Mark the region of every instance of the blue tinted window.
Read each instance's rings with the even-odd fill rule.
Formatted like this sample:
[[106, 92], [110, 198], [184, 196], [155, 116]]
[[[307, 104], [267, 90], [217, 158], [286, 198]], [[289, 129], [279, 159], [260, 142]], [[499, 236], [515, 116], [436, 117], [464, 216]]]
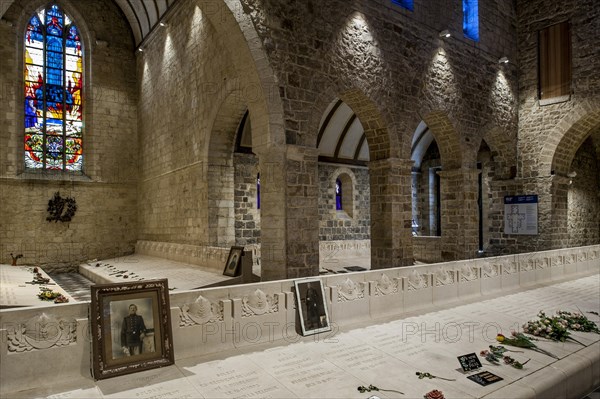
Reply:
[[478, 0], [463, 0], [463, 31], [465, 36], [475, 41], [479, 41], [479, 29], [478, 6]]
[[392, 0], [392, 3], [399, 5], [411, 11], [414, 11], [414, 4], [413, 0]]

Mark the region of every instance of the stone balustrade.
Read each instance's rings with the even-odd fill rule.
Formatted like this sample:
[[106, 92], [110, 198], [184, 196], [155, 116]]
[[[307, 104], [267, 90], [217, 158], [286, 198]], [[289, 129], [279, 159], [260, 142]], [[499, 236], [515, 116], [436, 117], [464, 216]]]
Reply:
[[[321, 277], [326, 293], [326, 300], [333, 331], [324, 335], [332, 336], [341, 328], [389, 317], [400, 317], [411, 312], [430, 310], [453, 303], [472, 300], [580, 276], [600, 273], [600, 245], [590, 246], [406, 267], [325, 276]], [[294, 342], [300, 339], [293, 279], [269, 282], [177, 292], [170, 295], [173, 342], [176, 360], [264, 343], [279, 343]], [[1, 394], [33, 388], [46, 380], [73, 381], [90, 378], [91, 352], [90, 322], [88, 318], [90, 303], [82, 302], [48, 307], [34, 307], [0, 310], [0, 373], [2, 380]], [[166, 252], [174, 256], [192, 256], [184, 251], [178, 255], [152, 243], [140, 243], [140, 248], [149, 254]], [[209, 304], [202, 315], [189, 313], [193, 303]]]

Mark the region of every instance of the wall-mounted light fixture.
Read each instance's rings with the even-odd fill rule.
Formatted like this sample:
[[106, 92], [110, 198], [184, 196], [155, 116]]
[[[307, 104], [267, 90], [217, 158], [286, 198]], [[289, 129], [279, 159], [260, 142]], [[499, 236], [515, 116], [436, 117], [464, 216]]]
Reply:
[[504, 64], [509, 63], [509, 59], [505, 56], [504, 56], [500, 58], [498, 62], [501, 64]]
[[158, 24], [162, 27], [165, 27], [169, 25], [165, 22], [162, 21]]
[[449, 30], [445, 29], [446, 30], [442, 30], [439, 34], [439, 37], [442, 38], [447, 38], [451, 36], [451, 34]]

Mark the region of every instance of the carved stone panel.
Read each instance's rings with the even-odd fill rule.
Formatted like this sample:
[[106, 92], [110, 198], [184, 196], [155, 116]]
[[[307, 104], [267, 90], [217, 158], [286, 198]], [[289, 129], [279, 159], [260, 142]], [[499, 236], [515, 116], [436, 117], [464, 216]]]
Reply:
[[251, 317], [257, 315], [261, 315], [278, 312], [279, 310], [279, 303], [277, 295], [268, 295], [258, 288], [252, 293], [242, 298], [242, 317]]
[[338, 302], [344, 302], [351, 301], [364, 298], [364, 284], [358, 284], [353, 281], [348, 277], [343, 284], [337, 286]]
[[223, 302], [216, 303], [212, 303], [207, 299], [200, 295], [193, 303], [183, 305], [180, 309], [181, 310], [180, 317], [180, 326], [184, 327], [185, 326], [202, 325], [216, 322], [223, 321]]
[[59, 347], [68, 345], [76, 342], [77, 338], [77, 323], [75, 319], [68, 320], [44, 314], [34, 317], [23, 323], [18, 324], [15, 329], [9, 329], [8, 334], [8, 352], [22, 352], [46, 349], [53, 347]]

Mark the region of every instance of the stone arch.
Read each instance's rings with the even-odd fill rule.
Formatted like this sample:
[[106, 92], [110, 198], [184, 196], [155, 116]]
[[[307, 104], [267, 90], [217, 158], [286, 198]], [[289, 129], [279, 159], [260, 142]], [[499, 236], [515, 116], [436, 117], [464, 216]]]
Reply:
[[242, 97], [246, 99], [248, 108], [252, 117], [253, 128], [252, 139], [254, 148], [285, 145], [283, 114], [283, 108], [279, 92], [279, 86], [274, 72], [266, 60], [268, 59], [260, 39], [249, 15], [245, 13], [239, 1], [233, 0], [202, 0], [197, 3], [209, 20], [223, 42], [225, 50], [230, 52], [232, 61], [239, 77], [239, 87]]
[[206, 168], [202, 168], [201, 172], [206, 176], [207, 182], [208, 230], [208, 244], [214, 246], [230, 246], [235, 243], [234, 214], [234, 168], [233, 155], [236, 135], [240, 121], [247, 109], [246, 104], [236, 91], [230, 91], [220, 105], [209, 131], [209, 142], [206, 147]]
[[[335, 190], [336, 180], [339, 179], [342, 183], [342, 199], [343, 211], [352, 218], [355, 213], [355, 191], [358, 186], [355, 174], [352, 170], [346, 167], [340, 167], [333, 172], [329, 183], [330, 191], [335, 197]], [[332, 210], [335, 211], [335, 205]]]
[[431, 111], [426, 114], [422, 115], [422, 119], [427, 125], [434, 137], [440, 151], [442, 169], [449, 170], [460, 168], [463, 164], [463, 155], [459, 135], [445, 111]]
[[[551, 137], [560, 137], [559, 141], [555, 144], [549, 141], [543, 149], [541, 156], [542, 162], [551, 159], [551, 163], [545, 163], [543, 171], [549, 174], [553, 173], [562, 176], [567, 176], [572, 162], [578, 149], [591, 134], [600, 127], [600, 107], [595, 110], [590, 111], [574, 120], [576, 116], [567, 116], [559, 124]], [[566, 123], [570, 125], [567, 129], [563, 129]]]
[[504, 130], [496, 126], [483, 128], [483, 134], [477, 146], [474, 147], [478, 152], [482, 142], [485, 142], [489, 147], [492, 152], [496, 168], [496, 176], [502, 178], [508, 178], [516, 173], [516, 142], [506, 135]]
[[314, 104], [307, 123], [307, 136], [305, 141], [306, 145], [316, 148], [320, 121], [325, 111], [333, 99], [337, 97], [348, 105], [356, 115], [363, 126], [369, 148], [370, 157], [371, 161], [397, 156], [399, 152], [398, 140], [391, 132], [396, 130], [392, 116], [381, 109], [376, 101], [359, 88], [353, 87], [346, 87], [340, 82], [329, 82], [321, 92]]

